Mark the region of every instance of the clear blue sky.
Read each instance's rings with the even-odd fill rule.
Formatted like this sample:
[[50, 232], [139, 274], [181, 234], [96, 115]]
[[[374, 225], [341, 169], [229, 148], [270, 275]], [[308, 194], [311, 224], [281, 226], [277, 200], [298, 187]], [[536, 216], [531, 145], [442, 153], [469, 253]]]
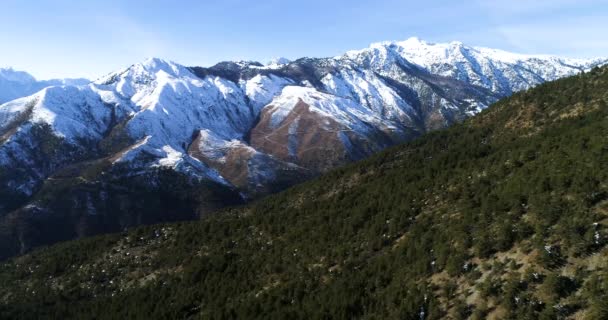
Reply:
[[273, 57], [334, 56], [349, 50], [366, 47], [372, 42], [387, 40], [401, 40], [414, 36], [433, 42], [458, 40], [471, 45], [492, 47], [524, 53], [544, 53], [578, 57], [608, 56], [608, 0], [479, 0], [475, 1], [431, 0], [418, 1], [400, 0], [220, 0], [183, 1], [175, 0], [41, 0], [37, 1], [1, 0], [0, 10], [0, 66], [10, 66], [27, 71], [41, 79], [56, 77], [96, 77], [153, 56], [165, 58], [187, 65], [211, 65], [219, 61], [241, 59], [266, 61]]

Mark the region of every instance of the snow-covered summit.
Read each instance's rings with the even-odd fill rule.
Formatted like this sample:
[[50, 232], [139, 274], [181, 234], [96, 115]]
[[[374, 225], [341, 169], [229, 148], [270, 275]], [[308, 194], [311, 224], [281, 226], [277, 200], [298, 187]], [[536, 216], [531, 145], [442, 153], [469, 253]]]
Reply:
[[112, 84], [121, 79], [129, 79], [136, 82], [144, 82], [162, 73], [172, 77], [190, 76], [191, 72], [187, 70], [187, 68], [171, 61], [158, 58], [146, 58], [144, 61], [134, 64], [127, 68], [114, 72], [108, 74], [94, 81], [95, 84], [106, 85]]
[[607, 63], [608, 59], [576, 59], [547, 55], [536, 55], [512, 53], [502, 50], [468, 46], [458, 41], [446, 43], [432, 43], [414, 37], [403, 41], [390, 41], [374, 43], [365, 49], [350, 51], [336, 59], [348, 59], [358, 61], [370, 61], [372, 66], [378, 69], [385, 69], [395, 63], [396, 56], [435, 75], [453, 78], [486, 88], [505, 96], [512, 93], [541, 83], [587, 70], [599, 65]]
[[268, 67], [279, 66], [288, 64], [292, 61], [290, 59], [283, 57], [276, 57], [267, 62], [266, 65]]

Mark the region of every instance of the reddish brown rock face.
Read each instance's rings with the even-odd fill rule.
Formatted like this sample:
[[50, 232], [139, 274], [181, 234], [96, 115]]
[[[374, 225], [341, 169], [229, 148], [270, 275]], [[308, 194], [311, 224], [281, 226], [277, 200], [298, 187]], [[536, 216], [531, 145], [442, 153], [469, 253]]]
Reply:
[[271, 112], [273, 106], [269, 106], [262, 111], [259, 123], [254, 127], [251, 133], [251, 146], [284, 161], [292, 162], [318, 172], [324, 171], [351, 160], [349, 153], [340, 137], [341, 133], [346, 139], [350, 136], [349, 132], [334, 120], [310, 111], [310, 106], [300, 99], [295, 106], [283, 121], [275, 127], [271, 124]]

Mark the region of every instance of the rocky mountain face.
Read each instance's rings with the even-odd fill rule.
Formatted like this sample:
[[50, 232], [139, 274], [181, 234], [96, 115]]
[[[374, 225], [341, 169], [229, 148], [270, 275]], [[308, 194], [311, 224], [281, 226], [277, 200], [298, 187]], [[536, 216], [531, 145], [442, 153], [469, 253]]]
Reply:
[[[562, 59], [554, 57], [518, 55], [490, 49], [467, 47], [460, 43], [432, 44], [414, 38], [401, 42], [381, 43], [334, 58], [288, 60], [278, 59], [267, 65], [254, 62], [223, 62], [209, 68], [187, 67], [160, 59], [150, 59], [82, 86], [58, 86], [46, 88], [32, 95], [0, 105], [0, 234], [9, 254], [25, 251], [35, 245], [102, 232], [114, 231], [138, 224], [198, 217], [224, 205], [237, 203], [282, 189], [340, 165], [363, 158], [387, 147], [444, 127], [476, 114], [500, 98], [543, 82], [589, 69], [607, 61]], [[46, 240], [39, 240], [40, 229], [51, 222], [57, 227]], [[191, 189], [201, 196], [183, 198]], [[186, 201], [182, 206], [174, 205], [176, 201]]]
[[89, 80], [80, 78], [76, 79], [62, 79], [40, 80], [36, 80], [33, 76], [26, 72], [22, 71], [18, 71], [11, 68], [0, 68], [0, 104], [22, 97], [31, 95], [46, 87], [52, 86], [71, 85], [84, 85], [90, 82]]

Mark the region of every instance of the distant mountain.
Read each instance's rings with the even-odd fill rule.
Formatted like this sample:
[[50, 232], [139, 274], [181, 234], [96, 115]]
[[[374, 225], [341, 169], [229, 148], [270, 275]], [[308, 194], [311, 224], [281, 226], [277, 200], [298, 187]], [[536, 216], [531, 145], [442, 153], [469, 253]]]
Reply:
[[[401, 42], [380, 43], [333, 58], [304, 58], [290, 62], [283, 60], [265, 66], [256, 62], [223, 62], [209, 68], [187, 67], [160, 59], [150, 59], [120, 71], [111, 73], [85, 86], [62, 86], [48, 87], [33, 95], [8, 102], [0, 107], [0, 215], [8, 253], [22, 252], [33, 246], [63, 239], [116, 230], [143, 223], [195, 217], [227, 204], [240, 202], [280, 190], [343, 164], [364, 158], [387, 147], [453, 124], [478, 113], [500, 98], [546, 81], [588, 70], [607, 61], [599, 59], [577, 60], [545, 56], [516, 55], [496, 50], [468, 47], [460, 43], [430, 44], [414, 38]], [[142, 200], [159, 191], [169, 175], [185, 190], [201, 187], [205, 196], [190, 198], [178, 209], [172, 205], [181, 197], [176, 190], [160, 204]], [[131, 196], [125, 196], [126, 189], [119, 185], [129, 180]], [[50, 220], [59, 227], [49, 231]], [[204, 202], [206, 210], [196, 210]]]
[[[583, 74], [547, 83], [502, 100], [478, 115], [448, 129], [434, 132], [252, 204], [227, 210], [199, 222], [149, 226], [107, 236], [68, 242], [28, 254], [0, 264], [0, 318], [49, 319], [124, 319], [442, 319], [608, 319], [608, 70], [605, 66]], [[325, 93], [312, 93], [310, 88], [302, 88], [295, 94], [325, 99]]]
[[470, 47], [460, 42], [442, 43], [430, 43], [414, 37], [404, 41], [396, 42], [383, 42], [372, 44], [369, 48], [348, 52], [345, 56], [362, 64], [388, 73], [398, 59], [403, 59], [432, 74], [457, 79], [470, 84], [483, 87], [501, 96], [506, 96], [518, 91], [524, 90], [544, 82], [553, 80], [587, 70], [595, 66], [606, 64], [608, 60], [606, 57], [593, 59], [580, 59], [564, 58], [547, 55], [525, 55], [508, 52], [501, 50], [479, 47]]
[[31, 75], [23, 71], [17, 71], [11, 68], [0, 68], [0, 104], [19, 98], [31, 95], [48, 86], [71, 85], [87, 85], [90, 81], [86, 79], [55, 79], [39, 81], [37, 80]]

